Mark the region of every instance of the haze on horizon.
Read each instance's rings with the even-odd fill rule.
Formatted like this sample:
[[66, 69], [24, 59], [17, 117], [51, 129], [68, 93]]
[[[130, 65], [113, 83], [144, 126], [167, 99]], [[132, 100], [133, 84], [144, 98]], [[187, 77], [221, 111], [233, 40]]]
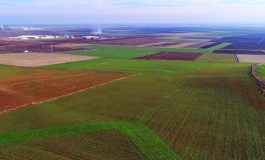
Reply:
[[37, 0], [0, 0], [0, 24], [88, 24], [117, 23], [121, 24], [126, 23], [168, 23], [191, 24], [264, 24], [265, 10], [265, 0], [183, 0], [171, 0], [167, 1], [163, 0], [87, 0]]

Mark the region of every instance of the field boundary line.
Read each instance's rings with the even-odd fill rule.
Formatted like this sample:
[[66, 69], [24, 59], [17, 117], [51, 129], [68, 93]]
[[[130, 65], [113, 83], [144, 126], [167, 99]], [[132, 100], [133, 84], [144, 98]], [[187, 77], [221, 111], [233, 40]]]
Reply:
[[44, 103], [49, 102], [56, 100], [79, 93], [84, 92], [91, 89], [97, 88], [101, 86], [105, 86], [106, 85], [117, 81], [121, 81], [133, 77], [140, 75], [140, 73], [131, 73], [131, 75], [123, 77], [116, 79], [103, 83], [93, 86], [83, 89], [77, 91], [62, 95], [56, 97], [41, 101], [29, 103], [29, 104], [22, 105], [17, 107], [8, 109], [1, 111], [0, 110], [0, 115], [4, 115], [3, 114], [18, 110], [23, 109], [27, 107], [31, 107], [30, 106]]
[[34, 129], [27, 131], [3, 133], [0, 133], [0, 145], [12, 146], [18, 144], [33, 140], [40, 140], [46, 138], [53, 137], [68, 136], [92, 133], [96, 132], [112, 130], [117, 130], [129, 138], [134, 145], [138, 148], [145, 160], [159, 160], [163, 159], [168, 160], [180, 160], [180, 158], [173, 149], [169, 147], [167, 143], [159, 137], [151, 130], [147, 126], [142, 123], [135, 123], [123, 121], [103, 121], [101, 122], [97, 122], [86, 125], [74, 125], [54, 127], [41, 129]]
[[258, 64], [252, 64], [249, 69], [249, 72], [248, 73], [252, 80], [257, 84], [261, 91], [263, 96], [265, 96], [265, 84], [257, 78], [256, 77], [253, 73], [255, 72], [257, 65]]

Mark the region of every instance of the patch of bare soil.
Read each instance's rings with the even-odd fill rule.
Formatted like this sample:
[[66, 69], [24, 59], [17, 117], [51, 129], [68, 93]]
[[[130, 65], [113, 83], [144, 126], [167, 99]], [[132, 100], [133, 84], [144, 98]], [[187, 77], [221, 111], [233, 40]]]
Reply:
[[0, 114], [8, 112], [29, 106], [33, 104], [41, 103], [53, 100], [70, 95], [111, 82], [117, 80], [124, 79], [134, 75], [130, 73], [117, 72], [105, 71], [96, 71], [62, 70], [52, 70], [33, 68], [22, 68], [20, 72], [12, 76], [5, 77], [0, 79]]
[[241, 54], [237, 54], [237, 55], [239, 62], [245, 62], [252, 63], [265, 64], [265, 55], [251, 55]]
[[48, 65], [64, 63], [71, 62], [86, 60], [96, 59], [97, 57], [88, 56], [74, 55], [59, 53], [10, 53], [6, 54], [0, 54], [0, 64], [10, 65], [14, 66], [33, 67], [43, 66]]

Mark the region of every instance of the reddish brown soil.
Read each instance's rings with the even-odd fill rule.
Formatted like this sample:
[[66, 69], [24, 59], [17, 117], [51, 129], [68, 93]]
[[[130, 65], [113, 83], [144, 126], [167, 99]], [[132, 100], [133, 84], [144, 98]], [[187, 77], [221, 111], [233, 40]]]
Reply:
[[12, 41], [0, 40], [0, 52], [18, 53], [23, 52], [26, 50], [30, 51], [31, 52], [63, 52], [68, 51], [85, 50], [89, 50], [89, 48], [74, 48], [70, 46], [69, 47], [65, 46], [62, 46], [62, 44], [65, 44], [64, 41], [44, 42], [37, 42], [19, 41]]
[[33, 44], [35, 45], [22, 46], [8, 45], [4, 46], [0, 46], [0, 50], [1, 52], [16, 53], [20, 53], [26, 51], [26, 50], [30, 52], [63, 52], [72, 51], [85, 50], [89, 50], [89, 48], [80, 48], [62, 47], [58, 47], [53, 45], [41, 44]]
[[28, 106], [32, 104], [39, 103], [51, 100], [93, 87], [118, 79], [132, 75], [129, 73], [114, 72], [104, 71], [88, 71], [66, 70], [56, 70], [34, 69], [22, 69], [20, 72], [13, 76], [2, 78], [0, 80], [0, 113], [2, 113], [17, 109]]
[[0, 40], [0, 52], [7, 52], [18, 53], [23, 52], [27, 50], [31, 52], [61, 52], [79, 50], [88, 50], [88, 48], [82, 48], [62, 47], [65, 44], [92, 44], [113, 45], [141, 45], [153, 43], [156, 43], [164, 41], [163, 39], [159, 39], [159, 37], [153, 36], [123, 36], [121, 37], [115, 37], [110, 39], [100, 40], [94, 40], [76, 39], [58, 40], [54, 40], [42, 42], [17, 41], [4, 40]]
[[214, 44], [214, 42], [202, 42], [204, 43], [200, 43], [188, 46], [189, 47], [184, 47], [187, 48], [200, 48]]
[[159, 47], [174, 48], [185, 48], [191, 46], [193, 46], [204, 43], [210, 41], [207, 39], [184, 39], [180, 38], [180, 39], [173, 40], [169, 40], [166, 42], [164, 42], [156, 44], [148, 45], [151, 47]]
[[16, 53], [20, 53], [26, 51], [24, 50], [28, 50], [30, 52], [63, 52], [68, 51], [85, 50], [89, 50], [89, 48], [74, 48], [68, 45], [69, 46], [63, 46], [63, 44], [70, 43], [74, 44], [78, 44], [82, 42], [85, 43], [91, 42], [91, 40], [87, 41], [88, 40], [66, 40], [56, 41], [38, 42], [20, 41], [1, 40], [0, 41], [0, 52]]
[[125, 37], [114, 39], [103, 40], [94, 42], [91, 42], [91, 44], [95, 44], [112, 45], [142, 45], [154, 43], [157, 43], [165, 41], [165, 40], [157, 38], [159, 37], [147, 36], [135, 36], [133, 37]]
[[0, 40], [0, 46], [10, 45], [23, 46], [31, 45], [36, 44], [34, 42], [30, 42], [20, 41], [12, 41], [4, 40]]
[[182, 44], [182, 42], [167, 42], [165, 43], [157, 44], [150, 46], [153, 47], [165, 47], [175, 45]]
[[15, 66], [32, 67], [36, 67], [49, 65], [65, 63], [72, 62], [88, 60], [96, 59], [97, 57], [90, 56], [74, 55], [70, 54], [66, 54], [54, 52], [55, 53], [1, 53], [0, 56], [0, 64]]
[[149, 55], [142, 57], [137, 58], [140, 59], [148, 59], [146, 60], [152, 59], [169, 60], [188, 60], [192, 61], [195, 60], [201, 56], [203, 54], [197, 53], [181, 52], [159, 52], [161, 53], [151, 54], [153, 55]]

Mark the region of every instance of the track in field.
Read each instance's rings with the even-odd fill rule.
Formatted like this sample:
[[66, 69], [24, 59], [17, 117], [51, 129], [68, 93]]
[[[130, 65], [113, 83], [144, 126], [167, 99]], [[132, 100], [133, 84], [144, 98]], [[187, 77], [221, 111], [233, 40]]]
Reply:
[[[112, 130], [118, 130], [129, 138], [137, 147], [141, 152], [145, 160], [159, 160], [163, 159], [168, 160], [176, 160], [181, 159], [177, 155], [174, 150], [172, 150], [169, 146], [147, 127], [141, 123], [133, 123], [118, 121], [117, 122], [113, 121], [109, 121], [107, 122], [101, 122], [95, 123], [88, 125], [81, 125], [61, 127], [54, 128], [40, 129], [33, 130], [21, 132], [6, 133], [0, 134], [0, 146], [3, 145], [5, 146], [17, 144], [18, 145], [24, 142], [52, 137], [69, 136], [79, 134], [77, 135], [97, 132]], [[1, 158], [1, 152], [0, 155]]]

